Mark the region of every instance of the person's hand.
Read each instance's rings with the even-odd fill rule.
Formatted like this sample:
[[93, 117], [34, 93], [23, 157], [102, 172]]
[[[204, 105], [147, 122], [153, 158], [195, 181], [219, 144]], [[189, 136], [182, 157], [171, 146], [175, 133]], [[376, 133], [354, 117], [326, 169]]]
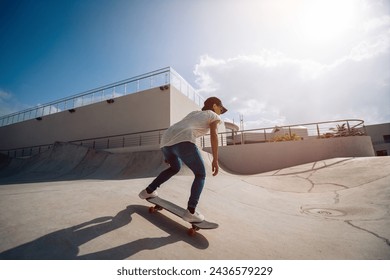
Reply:
[[218, 162], [217, 160], [213, 160], [212, 163], [212, 168], [213, 176], [216, 176], [218, 174], [219, 168]]

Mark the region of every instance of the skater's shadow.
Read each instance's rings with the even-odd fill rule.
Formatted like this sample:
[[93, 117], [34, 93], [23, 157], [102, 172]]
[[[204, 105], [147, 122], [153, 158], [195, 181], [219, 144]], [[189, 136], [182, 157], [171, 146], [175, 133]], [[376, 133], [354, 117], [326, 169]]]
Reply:
[[[132, 205], [121, 211], [114, 217], [110, 216], [102, 217], [68, 228], [56, 231], [43, 236], [32, 241], [0, 253], [0, 259], [24, 259], [31, 260], [35, 259], [44, 260], [61, 259], [59, 260], [74, 259], [115, 259], [113, 260], [125, 259], [143, 250], [153, 250], [180, 241], [184, 241], [198, 249], [204, 249], [208, 248], [209, 244], [206, 238], [202, 234], [197, 234], [193, 237], [187, 236], [185, 227], [159, 213], [152, 215], [148, 213], [148, 207], [139, 205]], [[154, 238], [150, 237], [134, 240], [124, 244], [104, 250], [79, 256], [79, 247], [84, 244], [107, 233], [114, 231], [127, 225], [129, 229], [129, 240], [131, 237], [131, 231], [134, 228], [130, 224], [135, 213], [143, 217], [170, 235], [167, 236]]]

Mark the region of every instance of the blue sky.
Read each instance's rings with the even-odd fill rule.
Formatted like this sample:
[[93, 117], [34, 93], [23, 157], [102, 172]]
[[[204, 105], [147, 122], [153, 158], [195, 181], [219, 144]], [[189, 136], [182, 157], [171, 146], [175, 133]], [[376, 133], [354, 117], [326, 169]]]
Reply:
[[369, 124], [390, 122], [390, 3], [385, 0], [150, 0], [81, 0], [77, 1], [21, 0], [0, 0], [0, 115], [31, 107], [171, 65], [178, 72], [205, 97], [215, 95], [220, 97], [229, 109], [226, 119], [237, 121], [242, 113], [248, 128], [331, 120], [343, 118], [362, 118]]

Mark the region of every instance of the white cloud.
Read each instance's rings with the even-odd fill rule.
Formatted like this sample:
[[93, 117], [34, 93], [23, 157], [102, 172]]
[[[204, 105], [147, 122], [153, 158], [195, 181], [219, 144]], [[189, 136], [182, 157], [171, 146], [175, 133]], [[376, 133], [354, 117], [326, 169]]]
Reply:
[[11, 98], [11, 94], [5, 91], [1, 90], [0, 91], [0, 102], [3, 102], [10, 99]]
[[292, 124], [332, 120], [347, 118], [362, 118], [368, 123], [390, 122], [390, 113], [388, 109], [390, 105], [390, 64], [390, 47], [388, 19], [383, 19], [378, 23], [371, 23], [364, 40], [357, 43], [348, 54], [329, 64], [324, 64], [311, 60], [305, 60], [289, 57], [280, 52], [267, 50], [263, 50], [257, 54], [243, 55], [222, 59], [206, 55], [202, 56], [194, 71], [200, 91], [205, 97], [214, 95], [219, 96], [229, 109], [226, 118], [238, 120], [240, 114], [244, 114], [244, 120], [247, 128], [272, 126], [276, 124]]
[[366, 32], [377, 31], [375, 30], [385, 29], [389, 28], [390, 24], [390, 16], [388, 15], [383, 15], [383, 16], [375, 18], [373, 18], [364, 22], [363, 26], [363, 30]]
[[[255, 128], [272, 126], [276, 124], [293, 124], [351, 118], [362, 118], [368, 123], [390, 122], [390, 27], [389, 5], [387, 1], [377, 0], [367, 1], [348, 1], [344, 8], [340, 7], [340, 1], [322, 1], [324, 7], [328, 7], [325, 18], [313, 18], [312, 12], [322, 13], [314, 3], [303, 9], [295, 5], [293, 11], [284, 17], [283, 29], [278, 29], [279, 25], [258, 24], [259, 31], [264, 25], [273, 30], [272, 35], [262, 29], [250, 41], [253, 46], [262, 46], [262, 50], [238, 48], [226, 55], [217, 56], [206, 54], [200, 57], [199, 63], [195, 65], [194, 72], [200, 92], [206, 97], [214, 95], [219, 96], [229, 109], [225, 118], [239, 122], [239, 115], [243, 113], [247, 128]], [[302, 14], [311, 15], [307, 21], [314, 25], [307, 30], [300, 30], [296, 24], [301, 22]], [[321, 31], [328, 31], [333, 35], [322, 42], [312, 35], [317, 32], [319, 37], [323, 35]], [[339, 29], [341, 23], [345, 23], [343, 31], [335, 37], [333, 33]], [[280, 15], [274, 10], [273, 15], [275, 19], [281, 20]], [[330, 17], [339, 14], [339, 21]], [[239, 45], [246, 40], [236, 40]], [[334, 21], [329, 28], [329, 19]], [[313, 1], [301, 2], [308, 4]], [[347, 14], [348, 20], [343, 19]], [[333, 9], [339, 7], [340, 11]]]
[[362, 26], [362, 32], [364, 33], [365, 39], [360, 42], [352, 49], [350, 54], [348, 58], [359, 61], [366, 59], [382, 54], [388, 53], [390, 48], [390, 16], [386, 15], [381, 17], [376, 18], [366, 21]]
[[0, 116], [6, 115], [12, 113], [14, 110], [14, 106], [13, 106], [9, 104], [11, 101], [13, 97], [10, 93], [0, 89]]

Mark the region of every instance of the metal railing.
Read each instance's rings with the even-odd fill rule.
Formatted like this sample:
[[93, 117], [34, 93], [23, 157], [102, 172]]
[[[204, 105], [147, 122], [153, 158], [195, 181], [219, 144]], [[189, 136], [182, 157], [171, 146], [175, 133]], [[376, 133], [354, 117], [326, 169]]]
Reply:
[[170, 84], [196, 103], [197, 105], [201, 106], [203, 102], [203, 98], [199, 95], [193, 87], [189, 84], [171, 67], [167, 67], [161, 69], [108, 85], [94, 89], [75, 95], [31, 108], [25, 110], [0, 117], [0, 127], [32, 119], [37, 118], [67, 110], [71, 110], [76, 108], [114, 98], [153, 88]]
[[0, 150], [0, 153], [7, 155], [9, 157], [17, 158], [21, 158], [30, 157], [41, 153], [50, 150], [53, 146], [55, 144], [43, 144], [45, 145], [40, 145], [27, 147], [23, 147], [15, 149], [4, 150]]
[[[349, 136], [365, 135], [366, 133], [363, 120], [355, 119], [340, 120], [324, 122], [290, 125], [238, 131], [219, 132], [219, 146], [259, 143], [264, 143], [284, 141], [301, 141], [307, 139], [319, 139]], [[145, 146], [158, 146], [161, 142], [162, 135], [166, 129], [157, 129], [148, 131], [104, 137], [75, 140], [70, 142], [71, 143], [98, 150], [102, 150], [118, 148], [138, 147]], [[32, 156], [52, 148], [53, 143], [30, 147], [24, 147], [0, 152], [11, 157], [25, 157]], [[211, 147], [209, 134], [200, 138], [198, 144], [202, 147]]]
[[[100, 150], [119, 148], [138, 147], [151, 145], [157, 146], [160, 144], [162, 135], [166, 129], [160, 129], [154, 130], [133, 133], [116, 135], [104, 137], [92, 138], [69, 141], [69, 143], [74, 144], [93, 149]], [[15, 149], [5, 150], [0, 151], [0, 153], [6, 154], [10, 157], [29, 157], [51, 149], [55, 143], [50, 144], [45, 144], [36, 146], [28, 147], [24, 147]]]
[[93, 138], [80, 140], [71, 141], [70, 143], [82, 146], [99, 150], [119, 148], [135, 147], [146, 146], [157, 146], [161, 143], [161, 139], [163, 132], [167, 129], [159, 129], [157, 130], [153, 130], [135, 133], [116, 135], [108, 137]]
[[[219, 139], [220, 145], [233, 145], [257, 143], [279, 142], [286, 141], [296, 141], [308, 139], [320, 139], [340, 137], [366, 135], [366, 131], [363, 120], [357, 119], [347, 119], [343, 120], [329, 121], [324, 122], [308, 123], [291, 125], [277, 126], [264, 128], [244, 130], [224, 132], [219, 134]], [[207, 147], [211, 146], [209, 136], [204, 136], [201, 141], [203, 147]]]
[[195, 89], [183, 78], [177, 73], [174, 69], [170, 68], [170, 84], [176, 88], [190, 99], [194, 101], [198, 106], [203, 107], [204, 99], [201, 95], [199, 95]]

